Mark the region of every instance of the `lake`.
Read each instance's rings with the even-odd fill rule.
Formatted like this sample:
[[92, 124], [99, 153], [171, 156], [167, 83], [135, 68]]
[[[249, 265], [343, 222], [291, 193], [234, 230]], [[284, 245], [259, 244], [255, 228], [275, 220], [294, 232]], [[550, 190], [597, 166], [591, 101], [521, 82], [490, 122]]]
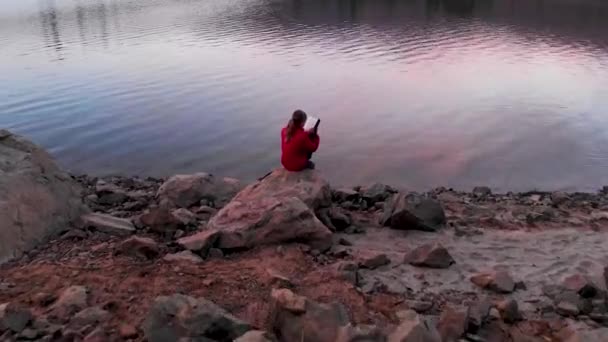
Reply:
[[347, 185], [380, 182], [421, 190], [440, 185], [464, 189], [481, 184], [501, 190], [559, 189], [593, 190], [608, 183], [608, 3], [600, 0], [90, 0], [6, 0], [0, 8], [0, 126], [25, 135], [48, 149], [64, 168], [76, 173], [162, 175], [205, 171], [252, 181], [280, 163], [280, 130], [298, 107], [321, 119], [321, 147], [313, 160], [333, 184]]

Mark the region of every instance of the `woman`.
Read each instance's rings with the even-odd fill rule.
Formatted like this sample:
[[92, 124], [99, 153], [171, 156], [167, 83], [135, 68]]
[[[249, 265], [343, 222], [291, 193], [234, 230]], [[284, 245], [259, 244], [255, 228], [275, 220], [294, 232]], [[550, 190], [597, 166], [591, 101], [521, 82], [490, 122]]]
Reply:
[[308, 132], [303, 129], [307, 116], [305, 112], [301, 110], [296, 110], [293, 114], [291, 119], [286, 127], [282, 129], [281, 133], [282, 143], [282, 153], [281, 162], [285, 169], [292, 171], [301, 171], [305, 169], [314, 169], [314, 163], [310, 161], [312, 155], [318, 148], [320, 140], [317, 132]]

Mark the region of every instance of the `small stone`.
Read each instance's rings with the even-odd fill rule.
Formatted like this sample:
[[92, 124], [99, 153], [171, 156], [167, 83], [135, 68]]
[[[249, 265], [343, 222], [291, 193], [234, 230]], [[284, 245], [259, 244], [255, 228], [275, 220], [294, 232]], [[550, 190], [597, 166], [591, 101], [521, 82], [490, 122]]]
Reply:
[[462, 308], [457, 308], [448, 306], [441, 313], [437, 327], [439, 331], [442, 341], [458, 341], [465, 333], [468, 327], [468, 313], [466, 309]]
[[363, 258], [360, 263], [360, 266], [364, 268], [371, 269], [375, 269], [381, 266], [382, 266], [386, 265], [390, 263], [390, 259], [385, 255], [387, 254], [379, 253], [381, 254], [377, 254]]
[[186, 226], [196, 224], [196, 219], [197, 221], [195, 214], [184, 208], [179, 208], [172, 211], [171, 210], [171, 214], [183, 225]]
[[116, 248], [116, 253], [126, 255], [137, 257], [143, 259], [151, 259], [156, 258], [159, 254], [159, 248], [157, 243], [153, 239], [146, 237], [133, 236], [121, 242]]
[[348, 227], [352, 224], [352, 220], [348, 214], [342, 210], [334, 207], [329, 209], [328, 215], [332, 225], [338, 231], [342, 231]]
[[276, 282], [280, 284], [284, 287], [290, 287], [294, 285], [292, 281], [288, 277], [283, 274], [272, 268], [267, 268], [266, 271], [271, 278], [272, 278], [274, 282]]
[[20, 340], [21, 339], [28, 340], [36, 340], [37, 338], [40, 334], [36, 329], [29, 328], [25, 328], [19, 335]]
[[88, 293], [87, 289], [83, 286], [70, 286], [63, 291], [56, 302], [53, 304], [52, 308], [53, 312], [61, 317], [71, 316], [78, 311], [82, 310], [88, 306]]
[[208, 254], [208, 258], [215, 259], [220, 259], [224, 257], [224, 254], [221, 249], [215, 248], [210, 248]]
[[219, 236], [219, 232], [215, 230], [204, 230], [200, 231], [193, 235], [184, 237], [177, 240], [177, 244], [193, 252], [198, 253], [203, 256], [206, 256], [210, 248], [214, 246]]
[[566, 277], [563, 282], [563, 286], [568, 290], [578, 293], [581, 297], [586, 298], [592, 298], [597, 294], [598, 290], [597, 286], [587, 277], [581, 274], [577, 274]]
[[42, 292], [40, 292], [33, 295], [31, 299], [33, 303], [41, 307], [45, 307], [53, 303], [57, 298], [56, 296], [50, 293]]
[[468, 330], [475, 332], [481, 328], [488, 318], [492, 307], [491, 302], [487, 298], [483, 298], [470, 305], [468, 309], [469, 325]]
[[473, 192], [474, 195], [478, 197], [484, 197], [488, 196], [492, 194], [492, 192], [490, 188], [486, 186], [476, 186], [478, 187], [474, 187]]
[[430, 310], [433, 306], [433, 302], [425, 301], [411, 301], [407, 303], [409, 308], [421, 314], [426, 312]]
[[338, 242], [340, 245], [347, 246], [351, 246], [354, 244], [348, 240], [344, 238], [339, 238]]
[[72, 229], [67, 232], [61, 236], [62, 239], [66, 239], [81, 240], [86, 239], [88, 236], [86, 232], [80, 229]]
[[522, 318], [520, 313], [517, 302], [513, 299], [506, 299], [496, 303], [496, 307], [500, 314], [500, 316], [505, 323], [514, 323]]
[[71, 319], [70, 323], [75, 324], [82, 327], [89, 325], [96, 325], [102, 322], [107, 321], [110, 317], [110, 313], [97, 306], [84, 309], [79, 312]]
[[92, 228], [107, 234], [119, 236], [128, 236], [135, 232], [135, 228], [130, 220], [120, 218], [105, 214], [97, 213], [91, 213], [82, 216], [81, 221], [84, 228]]
[[168, 254], [163, 257], [163, 260], [170, 262], [179, 262], [183, 261], [195, 263], [199, 263], [203, 262], [203, 259], [199, 256], [195, 254], [188, 250], [184, 250], [186, 251], [183, 251], [171, 254]]
[[337, 245], [339, 246], [332, 246], [331, 250], [330, 248], [329, 254], [337, 258], [344, 258], [350, 255], [350, 249], [343, 246]]
[[557, 313], [563, 316], [569, 316], [574, 317], [578, 316], [579, 312], [579, 310], [576, 304], [571, 302], [566, 301], [562, 301], [560, 302], [559, 302], [556, 308]]
[[122, 324], [119, 329], [119, 334], [122, 338], [127, 339], [133, 339], [138, 337], [138, 333], [137, 329], [133, 326], [128, 324]]
[[32, 315], [30, 311], [24, 308], [19, 307], [11, 303], [0, 304], [0, 331], [7, 329], [15, 333], [19, 333], [25, 329], [32, 319]]
[[404, 261], [414, 266], [434, 268], [447, 268], [456, 262], [455, 261], [444, 247], [439, 243], [432, 244], [426, 244], [418, 247], [406, 255]]
[[286, 310], [296, 314], [301, 314], [306, 312], [306, 299], [305, 297], [294, 294], [291, 290], [282, 288], [284, 289], [273, 289], [271, 293], [272, 298], [279, 307]]
[[270, 336], [269, 334], [264, 331], [254, 330], [252, 330], [247, 332], [243, 335], [234, 340], [234, 342], [273, 342], [273, 340]]
[[180, 229], [177, 229], [173, 237], [175, 238], [173, 239], [179, 239], [183, 237], [184, 235], [185, 237], [185, 231], [184, 231]]
[[560, 206], [560, 205], [565, 203], [569, 200], [569, 196], [566, 192], [557, 191], [552, 193], [551, 194], [551, 204], [556, 207]]
[[515, 287], [515, 283], [509, 273], [505, 271], [496, 271], [492, 272], [488, 272], [480, 273], [473, 275], [470, 279], [474, 284], [482, 288], [489, 289], [496, 292], [501, 293], [510, 293], [514, 291]]

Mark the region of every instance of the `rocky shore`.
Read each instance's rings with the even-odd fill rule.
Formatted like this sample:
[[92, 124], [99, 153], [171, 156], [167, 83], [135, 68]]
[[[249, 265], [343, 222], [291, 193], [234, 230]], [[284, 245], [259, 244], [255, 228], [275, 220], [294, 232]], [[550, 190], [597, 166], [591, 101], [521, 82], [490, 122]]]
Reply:
[[541, 192], [494, 194], [488, 187], [477, 187], [471, 193], [439, 188], [421, 194], [379, 184], [350, 188], [332, 188], [318, 172], [290, 173], [280, 169], [251, 185], [205, 173], [178, 175], [165, 179], [113, 176], [107, 177], [71, 176], [58, 169], [44, 150], [6, 131], [0, 131], [0, 245], [0, 259], [7, 261], [0, 268], [0, 341], [300, 341], [313, 342], [402, 341], [608, 341], [608, 231], [608, 188], [594, 193]]

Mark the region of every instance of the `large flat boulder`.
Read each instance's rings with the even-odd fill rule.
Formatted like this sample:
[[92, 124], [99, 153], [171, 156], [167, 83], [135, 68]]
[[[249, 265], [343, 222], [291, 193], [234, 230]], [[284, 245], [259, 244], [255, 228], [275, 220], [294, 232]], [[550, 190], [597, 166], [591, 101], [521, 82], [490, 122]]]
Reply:
[[50, 155], [41, 148], [21, 137], [4, 130], [0, 130], [0, 263], [16, 257], [64, 230], [86, 210], [80, 198], [80, 188], [72, 178], [55, 164]]
[[267, 177], [249, 186], [236, 195], [234, 199], [218, 212], [208, 223], [208, 230], [217, 231], [219, 235], [216, 247], [223, 249], [232, 249], [251, 248], [255, 246], [288, 242], [298, 242], [307, 243], [318, 249], [327, 249], [331, 244], [331, 231], [316, 217], [314, 210], [329, 203], [331, 194], [328, 184], [314, 170], [294, 173], [283, 170], [277, 170]]
[[188, 208], [197, 204], [202, 200], [206, 200], [212, 203], [217, 207], [225, 205], [242, 187], [239, 181], [231, 178], [219, 178], [207, 173], [194, 173], [196, 174], [178, 175], [172, 176], [158, 189], [157, 196], [160, 201], [166, 202], [170, 205], [183, 208]]

